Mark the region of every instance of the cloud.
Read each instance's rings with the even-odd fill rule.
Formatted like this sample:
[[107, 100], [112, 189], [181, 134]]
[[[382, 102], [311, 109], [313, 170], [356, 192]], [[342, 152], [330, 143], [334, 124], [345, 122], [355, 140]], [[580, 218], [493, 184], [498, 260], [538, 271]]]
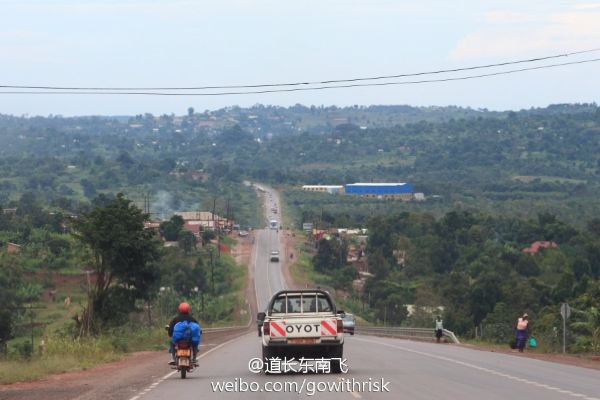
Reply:
[[493, 59], [539, 55], [548, 52], [562, 52], [579, 50], [598, 47], [600, 40], [600, 9], [594, 12], [589, 6], [583, 11], [574, 7], [564, 12], [551, 13], [534, 16], [508, 11], [497, 11], [489, 12], [483, 15], [485, 23], [481, 30], [465, 35], [450, 52], [450, 58], [454, 60], [466, 60], [488, 58]]
[[586, 3], [582, 4], [578, 4], [574, 6], [574, 9], [580, 10], [599, 9], [600, 9], [600, 3]]

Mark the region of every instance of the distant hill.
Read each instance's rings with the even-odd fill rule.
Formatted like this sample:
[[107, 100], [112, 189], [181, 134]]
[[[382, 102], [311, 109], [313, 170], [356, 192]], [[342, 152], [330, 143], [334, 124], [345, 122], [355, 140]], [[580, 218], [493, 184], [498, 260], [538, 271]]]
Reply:
[[[338, 184], [354, 181], [407, 181], [413, 183], [417, 191], [442, 196], [437, 208], [448, 209], [458, 204], [482, 208], [491, 212], [528, 213], [541, 208], [578, 222], [600, 211], [599, 199], [600, 110], [595, 104], [561, 104], [527, 110], [498, 112], [457, 107], [364, 106], [344, 107], [282, 107], [258, 105], [248, 108], [232, 107], [180, 116], [147, 114], [130, 117], [20, 117], [0, 115], [0, 205], [23, 191], [34, 190], [49, 199], [90, 197], [97, 193], [136, 187], [140, 191], [169, 189], [164, 185], [172, 181], [170, 173], [203, 169], [211, 178], [207, 183], [194, 183], [208, 188], [216, 182], [239, 182], [243, 179], [260, 180], [289, 185], [328, 183]], [[189, 205], [194, 196], [192, 188], [182, 202]]]

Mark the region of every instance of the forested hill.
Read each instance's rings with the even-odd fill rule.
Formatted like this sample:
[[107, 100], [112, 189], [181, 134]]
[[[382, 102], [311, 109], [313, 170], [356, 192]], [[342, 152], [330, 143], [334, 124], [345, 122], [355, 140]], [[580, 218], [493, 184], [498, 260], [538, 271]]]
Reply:
[[[315, 183], [340, 184], [355, 181], [408, 181], [427, 196], [438, 195], [437, 206], [442, 212], [458, 205], [496, 213], [531, 214], [546, 210], [580, 226], [599, 213], [600, 184], [600, 109], [595, 105], [558, 105], [515, 112], [494, 112], [453, 107], [435, 108], [415, 108], [406, 106], [338, 107], [232, 107], [211, 112], [195, 112], [192, 108], [183, 116], [145, 114], [128, 118], [79, 117], [75, 118], [0, 116], [0, 204], [27, 190], [40, 191], [45, 198], [68, 197], [120, 189], [132, 185], [146, 185], [152, 191], [154, 182], [167, 179], [172, 172], [204, 169], [213, 180], [240, 182], [244, 178], [294, 185]], [[71, 180], [74, 169], [79, 171], [76, 183]]]

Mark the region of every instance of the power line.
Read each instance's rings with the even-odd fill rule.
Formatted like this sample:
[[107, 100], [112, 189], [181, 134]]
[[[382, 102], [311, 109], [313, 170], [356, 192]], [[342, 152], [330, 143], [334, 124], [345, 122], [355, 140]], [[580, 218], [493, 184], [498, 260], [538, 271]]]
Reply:
[[268, 87], [304, 86], [317, 85], [329, 85], [339, 83], [346, 83], [379, 80], [393, 79], [420, 76], [450, 73], [467, 71], [527, 63], [537, 62], [546, 60], [566, 57], [600, 51], [600, 47], [584, 50], [541, 57], [474, 66], [420, 72], [378, 76], [328, 80], [284, 83], [273, 83], [246, 85], [203, 86], [191, 87], [93, 87], [45, 86], [23, 85], [0, 85], [0, 89], [23, 89], [85, 91], [144, 91], [185, 90], [204, 90], [227, 89], [252, 89]]
[[315, 91], [359, 87], [397, 86], [402, 85], [410, 85], [468, 80], [518, 73], [528, 71], [547, 69], [571, 65], [591, 63], [600, 61], [600, 58], [590, 59], [570, 62], [550, 64], [539, 66], [516, 69], [483, 74], [444, 78], [412, 81], [391, 82], [377, 83], [361, 83], [342, 85], [324, 86], [260, 90], [250, 91], [185, 93], [173, 92], [147, 92], [141, 91], [137, 92], [107, 91], [0, 91], [0, 94], [7, 94], [12, 95], [16, 94], [39, 95], [133, 95], [156, 96], [217, 96], [258, 94], [305, 91]]

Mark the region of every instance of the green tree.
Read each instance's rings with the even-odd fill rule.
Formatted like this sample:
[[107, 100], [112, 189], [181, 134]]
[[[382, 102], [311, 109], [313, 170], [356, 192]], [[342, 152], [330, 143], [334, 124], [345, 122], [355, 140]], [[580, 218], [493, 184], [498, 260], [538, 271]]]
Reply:
[[333, 237], [329, 239], [322, 238], [318, 244], [318, 251], [313, 260], [314, 264], [315, 270], [321, 272], [325, 272], [339, 269], [346, 265], [347, 253], [347, 243], [342, 239], [337, 237]]
[[181, 231], [178, 236], [179, 247], [183, 250], [186, 255], [191, 253], [192, 250], [196, 248], [196, 244], [197, 240], [195, 235], [189, 231]]
[[23, 284], [23, 272], [19, 266], [19, 262], [15, 257], [8, 255], [2, 255], [0, 258], [0, 304], [2, 305], [0, 308], [0, 350], [6, 351], [6, 344], [8, 340], [12, 338], [14, 326], [21, 312], [20, 307], [25, 299], [23, 298], [21, 288]]
[[202, 232], [201, 237], [202, 241], [202, 245], [204, 246], [208, 245], [211, 241], [212, 240], [216, 238], [216, 233], [212, 230], [206, 230]]
[[589, 335], [591, 342], [591, 350], [597, 353], [600, 349], [600, 310], [596, 307], [591, 307], [585, 311], [576, 310], [575, 315], [576, 318], [580, 319], [579, 321], [571, 323], [571, 327], [576, 330], [585, 334]]
[[162, 236], [168, 241], [177, 241], [184, 225], [184, 221], [182, 217], [178, 215], [173, 215], [169, 221], [162, 222], [160, 225], [159, 230]]
[[81, 326], [81, 334], [93, 333], [106, 325], [119, 322], [134, 308], [136, 299], [149, 299], [150, 291], [159, 279], [159, 271], [155, 264], [160, 256], [158, 244], [151, 231], [144, 229], [144, 221], [148, 219], [148, 215], [144, 213], [121, 194], [104, 206], [98, 207], [74, 221], [75, 237], [89, 248], [92, 256], [91, 265], [95, 278], [84, 313]]

